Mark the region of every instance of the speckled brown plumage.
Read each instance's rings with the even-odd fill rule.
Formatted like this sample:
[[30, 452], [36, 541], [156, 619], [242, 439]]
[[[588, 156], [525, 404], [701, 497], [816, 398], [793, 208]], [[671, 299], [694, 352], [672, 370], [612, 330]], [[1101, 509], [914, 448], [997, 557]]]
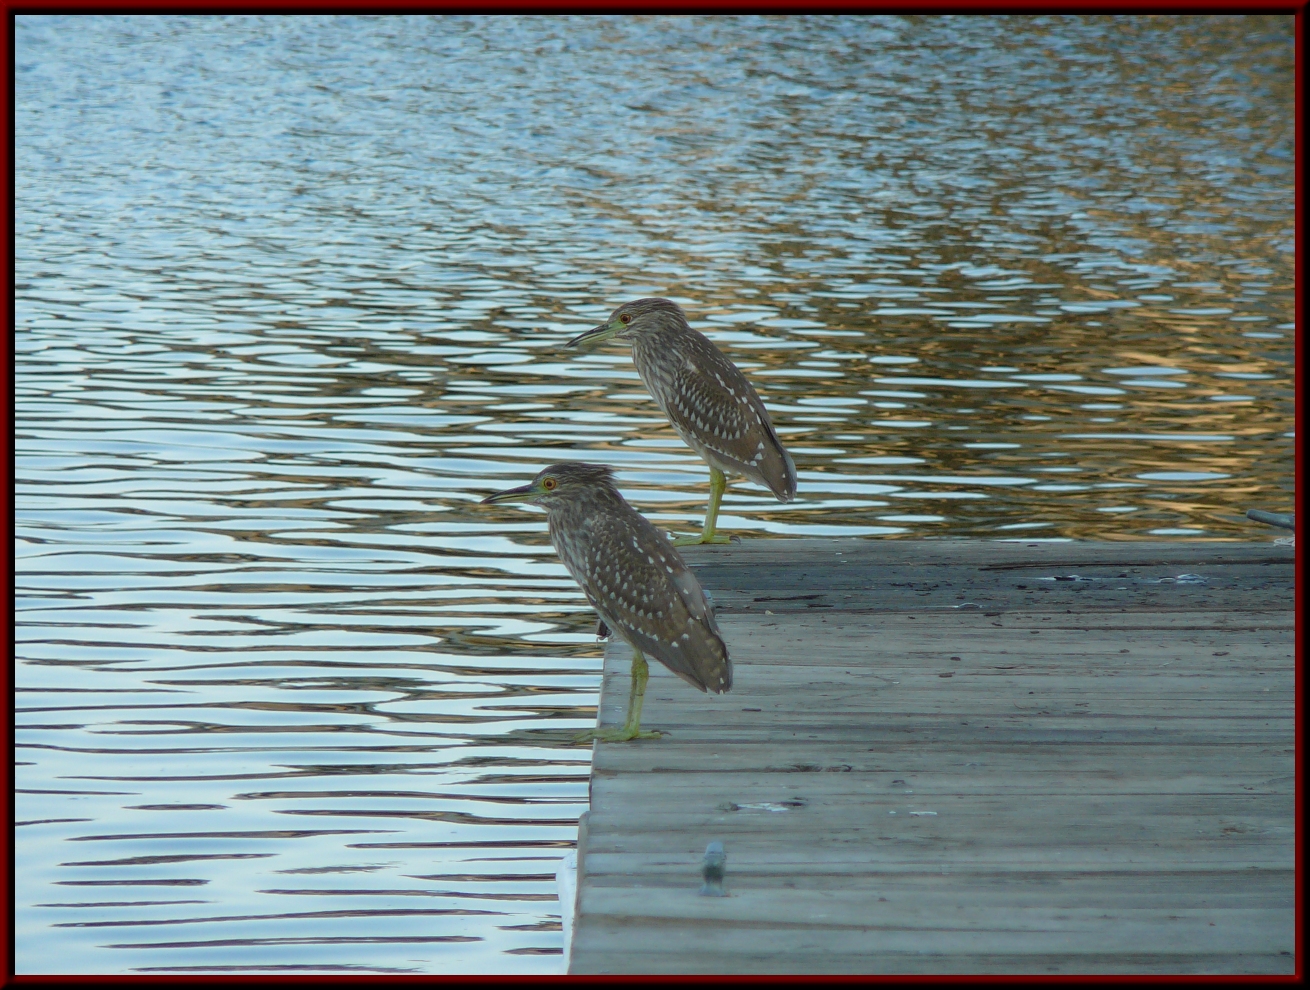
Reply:
[[[574, 462], [548, 466], [526, 488], [513, 490], [520, 499], [533, 501], [546, 508], [550, 539], [567, 570], [576, 579], [603, 622], [641, 652], [658, 660], [684, 680], [705, 692], [724, 693], [732, 686], [732, 666], [712, 612], [696, 578], [664, 535], [627, 503], [615, 487], [609, 467]], [[509, 502], [508, 492], [487, 499]]]
[[702, 533], [699, 539], [680, 538], [675, 542], [724, 543], [729, 538], [715, 535], [715, 522], [728, 475], [741, 475], [768, 488], [780, 501], [790, 501], [796, 494], [797, 481], [794, 461], [781, 443], [761, 399], [739, 369], [704, 335], [690, 327], [681, 308], [666, 298], [642, 298], [616, 308], [606, 322], [568, 341], [568, 346], [614, 339], [631, 343], [634, 363], [644, 383], [681, 437], [711, 467], [711, 496]]
[[631, 343], [636, 371], [683, 441], [712, 467], [729, 475], [738, 473], [764, 486], [785, 503], [796, 495], [796, 466], [782, 444], [759, 395], [736, 366], [699, 330], [693, 330], [680, 306], [668, 299], [640, 299], [617, 307], [606, 322], [569, 341], [570, 345], [613, 337]]
[[617, 312], [637, 312], [627, 334], [631, 337], [634, 364], [649, 390], [683, 440], [712, 466], [729, 475], [742, 475], [768, 488], [781, 501], [790, 501], [796, 493], [795, 465], [779, 440], [763, 402], [740, 370], [705, 336], [689, 326], [680, 308], [666, 299], [644, 299], [621, 307]]

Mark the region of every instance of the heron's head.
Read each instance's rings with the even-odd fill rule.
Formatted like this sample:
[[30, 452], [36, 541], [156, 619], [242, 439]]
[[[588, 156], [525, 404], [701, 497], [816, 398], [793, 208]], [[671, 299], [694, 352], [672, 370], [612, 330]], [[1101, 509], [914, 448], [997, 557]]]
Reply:
[[643, 298], [618, 306], [604, 323], [569, 340], [564, 346], [572, 347], [582, 344], [592, 344], [616, 338], [627, 340], [646, 332], [687, 325], [685, 314], [677, 304], [665, 298]]
[[594, 499], [613, 492], [612, 470], [607, 466], [585, 463], [561, 463], [546, 467], [527, 485], [496, 493], [483, 499], [481, 504], [491, 504], [511, 502], [530, 502], [548, 508], [554, 505], [581, 499]]

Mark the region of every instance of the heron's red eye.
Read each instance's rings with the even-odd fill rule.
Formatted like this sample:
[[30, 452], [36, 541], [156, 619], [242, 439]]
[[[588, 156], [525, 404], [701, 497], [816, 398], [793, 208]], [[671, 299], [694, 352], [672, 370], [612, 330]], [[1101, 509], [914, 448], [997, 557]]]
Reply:
[[557, 481], [553, 478], [547, 478], [543, 480], [543, 488], [550, 492], [557, 487]]
[[633, 317], [629, 314], [622, 314], [620, 317], [621, 322], [626, 325], [630, 323]]

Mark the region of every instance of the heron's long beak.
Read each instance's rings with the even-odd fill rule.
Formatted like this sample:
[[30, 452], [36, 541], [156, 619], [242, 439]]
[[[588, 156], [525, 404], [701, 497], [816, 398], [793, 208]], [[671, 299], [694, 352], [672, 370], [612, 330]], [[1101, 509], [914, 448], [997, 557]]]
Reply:
[[521, 501], [532, 501], [541, 493], [535, 483], [495, 493], [481, 500], [481, 504], [490, 504]]
[[570, 348], [583, 344], [598, 343], [612, 338], [618, 333], [622, 326], [612, 326], [608, 322], [591, 329], [567, 341], [564, 346]]

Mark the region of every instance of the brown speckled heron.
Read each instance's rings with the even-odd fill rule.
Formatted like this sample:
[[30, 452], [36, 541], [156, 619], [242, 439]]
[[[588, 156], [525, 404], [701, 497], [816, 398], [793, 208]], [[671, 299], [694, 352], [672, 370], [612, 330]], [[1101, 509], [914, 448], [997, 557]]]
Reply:
[[716, 520], [729, 475], [741, 475], [768, 488], [783, 503], [793, 499], [797, 485], [794, 461], [779, 441], [763, 402], [739, 369], [704, 335], [690, 327], [682, 309], [667, 298], [643, 298], [617, 307], [606, 322], [567, 341], [567, 347], [613, 339], [631, 341], [634, 364], [645, 385], [683, 440], [709, 464], [711, 477], [711, 495], [701, 536], [675, 538], [674, 545], [729, 542], [729, 537], [715, 535]]
[[647, 653], [699, 690], [723, 694], [732, 687], [732, 666], [711, 609], [697, 580], [664, 535], [631, 506], [615, 488], [609, 467], [583, 463], [561, 463], [544, 468], [530, 484], [487, 496], [482, 504], [527, 501], [546, 508], [550, 541], [600, 617], [599, 635], [615, 630], [634, 648], [627, 722], [621, 730], [595, 730], [583, 735], [606, 742], [659, 737], [659, 732], [640, 732], [640, 715], [648, 674]]

